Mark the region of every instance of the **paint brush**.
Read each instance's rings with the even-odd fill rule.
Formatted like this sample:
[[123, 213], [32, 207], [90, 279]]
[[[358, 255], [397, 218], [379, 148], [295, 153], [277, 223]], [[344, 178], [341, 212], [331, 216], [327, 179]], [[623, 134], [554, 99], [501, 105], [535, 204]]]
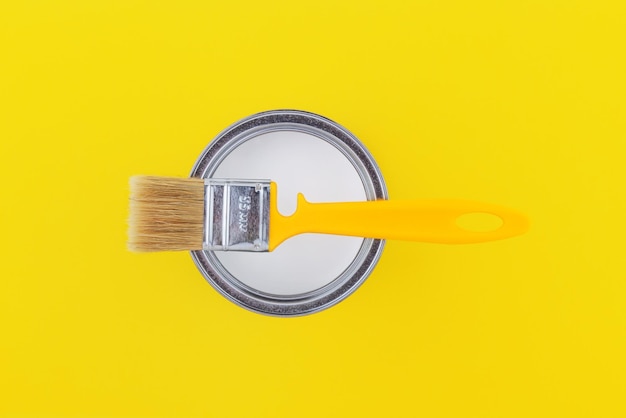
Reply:
[[[265, 252], [273, 250], [288, 238], [304, 233], [319, 233], [381, 239], [390, 239], [449, 244], [476, 243], [509, 238], [523, 233], [529, 228], [527, 219], [522, 213], [500, 206], [472, 201], [449, 199], [395, 200], [381, 200], [357, 202], [310, 203], [299, 193], [296, 212], [290, 216], [280, 214], [277, 207], [277, 184], [267, 180], [212, 179], [136, 176], [131, 178], [131, 189], [128, 248], [132, 251], [143, 252], [188, 250]], [[501, 226], [488, 231], [474, 231], [461, 228], [457, 221], [460, 217], [474, 213], [485, 213], [501, 218]]]

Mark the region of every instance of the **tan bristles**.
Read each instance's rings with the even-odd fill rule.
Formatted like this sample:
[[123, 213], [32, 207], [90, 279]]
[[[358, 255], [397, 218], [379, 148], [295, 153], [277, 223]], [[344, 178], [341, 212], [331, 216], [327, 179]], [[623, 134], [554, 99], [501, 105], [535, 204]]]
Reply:
[[204, 183], [202, 179], [192, 178], [179, 178], [148, 176], [135, 176], [130, 179], [130, 207], [128, 248], [132, 251], [139, 252], [192, 250], [202, 250], [204, 217]]

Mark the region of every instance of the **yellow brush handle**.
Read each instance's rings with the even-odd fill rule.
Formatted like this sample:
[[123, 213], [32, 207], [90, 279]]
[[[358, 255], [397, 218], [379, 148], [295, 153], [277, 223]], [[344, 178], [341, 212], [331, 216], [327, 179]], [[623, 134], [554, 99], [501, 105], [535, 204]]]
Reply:
[[[269, 250], [273, 250], [285, 240], [301, 233], [319, 233], [374, 238], [453, 244], [476, 243], [508, 238], [524, 233], [528, 228], [528, 221], [525, 216], [513, 210], [500, 206], [471, 201], [444, 199], [401, 201], [385, 200], [337, 203], [310, 203], [299, 193], [297, 210], [293, 215], [286, 217], [279, 213], [277, 207], [277, 186], [272, 182], [271, 187]], [[501, 218], [503, 222], [499, 228], [491, 231], [470, 231], [460, 228], [457, 224], [457, 219], [461, 216], [474, 213], [488, 213]]]

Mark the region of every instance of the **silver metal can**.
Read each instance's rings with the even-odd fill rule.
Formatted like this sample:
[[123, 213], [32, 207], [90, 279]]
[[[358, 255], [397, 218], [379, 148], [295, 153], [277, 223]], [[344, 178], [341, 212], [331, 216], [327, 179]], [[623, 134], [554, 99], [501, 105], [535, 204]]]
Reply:
[[[239, 121], [221, 132], [205, 149], [191, 171], [191, 176], [201, 178], [268, 178], [277, 182], [279, 194], [279, 210], [284, 214], [295, 209], [295, 192], [302, 192], [312, 201], [345, 201], [387, 199], [387, 193], [381, 172], [369, 152], [355, 136], [337, 123], [316, 114], [293, 110], [277, 110], [256, 114]], [[304, 234], [288, 240], [270, 253], [191, 251], [194, 262], [207, 281], [224, 296], [233, 302], [252, 311], [268, 315], [285, 317], [310, 314], [330, 307], [347, 297], [359, 287], [370, 274], [381, 256], [384, 240], [311, 234]]]

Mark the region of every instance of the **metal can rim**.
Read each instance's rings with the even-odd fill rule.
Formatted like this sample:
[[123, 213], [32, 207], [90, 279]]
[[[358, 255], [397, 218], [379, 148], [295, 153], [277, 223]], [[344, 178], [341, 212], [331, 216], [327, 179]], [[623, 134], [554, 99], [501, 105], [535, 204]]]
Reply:
[[[387, 190], [380, 170], [369, 152], [358, 138], [344, 127], [333, 121], [317, 114], [298, 110], [273, 110], [255, 114], [235, 122], [216, 136], [204, 150], [194, 165], [190, 173], [191, 177], [210, 178], [223, 159], [235, 148], [250, 139], [264, 133], [285, 130], [297, 131], [313, 135], [332, 144], [348, 158], [360, 176], [368, 200], [387, 199]], [[192, 251], [191, 256], [197, 267], [208, 283], [229, 300], [246, 309], [266, 315], [283, 317], [300, 316], [317, 312], [333, 306], [354, 292], [370, 274], [380, 258], [384, 245], [384, 240], [364, 239], [359, 252], [347, 269], [335, 279], [323, 287], [302, 294], [285, 296], [270, 294], [254, 289], [233, 277], [217, 258], [212, 251]]]

